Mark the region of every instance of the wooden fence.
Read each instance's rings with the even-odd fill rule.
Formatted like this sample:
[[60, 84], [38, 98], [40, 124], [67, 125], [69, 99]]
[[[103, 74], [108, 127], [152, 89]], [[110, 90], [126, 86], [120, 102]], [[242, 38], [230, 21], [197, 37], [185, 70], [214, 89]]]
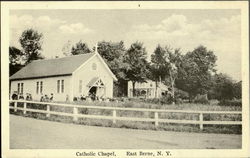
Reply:
[[[50, 114], [65, 116], [69, 116], [73, 117], [73, 120], [76, 121], [80, 118], [106, 119], [111, 120], [112, 120], [114, 124], [115, 124], [117, 120], [130, 121], [153, 122], [154, 122], [155, 126], [159, 126], [159, 123], [165, 123], [188, 124], [199, 124], [200, 130], [204, 129], [203, 128], [203, 125], [240, 125], [243, 123], [240, 121], [204, 121], [203, 119], [203, 115], [206, 114], [233, 114], [240, 115], [243, 113], [239, 111], [204, 111], [182, 110], [174, 110], [156, 109], [134, 108], [111, 107], [99, 106], [76, 105], [72, 104], [53, 103], [51, 102], [37, 102], [33, 101], [17, 100], [10, 100], [10, 102], [14, 103], [14, 106], [9, 107], [10, 109], [14, 109], [15, 113], [18, 110], [22, 110], [25, 115], [27, 111], [32, 112], [41, 113], [45, 113], [46, 117], [50, 117]], [[159, 113], [188, 113], [195, 114], [199, 115], [199, 120], [181, 120], [167, 119], [163, 119], [159, 118]], [[154, 114], [154, 118], [149, 118], [127, 117], [120, 117], [116, 115], [117, 111], [132, 111], [149, 112], [153, 112]], [[81, 108], [94, 109], [101, 109], [112, 110], [114, 115], [110, 116], [97, 115], [79, 114], [77, 110]], [[68, 107], [73, 108], [73, 113], [51, 111], [51, 106], [57, 106]], [[27, 103], [32, 104], [43, 104], [47, 106], [46, 110], [43, 110], [27, 108]], [[17, 102], [22, 103], [23, 103], [23, 107], [17, 107]]]

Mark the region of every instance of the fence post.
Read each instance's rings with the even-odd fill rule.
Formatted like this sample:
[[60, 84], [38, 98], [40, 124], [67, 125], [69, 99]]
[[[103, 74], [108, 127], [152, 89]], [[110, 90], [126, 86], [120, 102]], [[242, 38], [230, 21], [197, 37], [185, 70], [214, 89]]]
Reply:
[[47, 104], [47, 112], [46, 117], [50, 117], [50, 105]]
[[113, 110], [113, 124], [116, 124], [116, 110]]
[[17, 112], [17, 101], [15, 101], [14, 104], [14, 112]]
[[73, 120], [75, 122], [77, 122], [78, 118], [76, 115], [78, 114], [78, 108], [77, 107], [73, 107], [73, 115], [74, 113]]
[[202, 124], [203, 120], [203, 113], [200, 113], [199, 116], [200, 126], [200, 130], [203, 130], [203, 122]]
[[25, 102], [24, 101], [23, 113], [24, 114], [26, 114], [26, 110], [27, 106], [26, 107], [27, 103]]
[[155, 114], [155, 125], [157, 128], [159, 124], [158, 119], [158, 112], [153, 113]]

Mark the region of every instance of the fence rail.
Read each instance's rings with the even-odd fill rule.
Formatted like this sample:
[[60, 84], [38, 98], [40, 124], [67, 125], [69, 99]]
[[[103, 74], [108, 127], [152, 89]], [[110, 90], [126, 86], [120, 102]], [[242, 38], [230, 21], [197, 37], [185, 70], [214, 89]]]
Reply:
[[[84, 105], [64, 104], [60, 103], [42, 102], [31, 101], [19, 100], [10, 100], [10, 102], [14, 103], [14, 106], [10, 106], [9, 109], [14, 109], [15, 113], [18, 109], [19, 110], [23, 111], [23, 115], [27, 113], [27, 111], [31, 112], [42, 113], [46, 114], [46, 117], [50, 117], [50, 114], [56, 115], [67, 116], [73, 117], [73, 120], [76, 121], [80, 118], [84, 118], [103, 119], [112, 120], [114, 125], [115, 124], [117, 120], [128, 121], [154, 122], [156, 127], [159, 126], [159, 123], [165, 123], [188, 124], [198, 124], [200, 128], [200, 130], [203, 130], [203, 125], [240, 125], [243, 123], [240, 121], [204, 121], [203, 119], [203, 115], [206, 114], [231, 114], [242, 115], [242, 112], [238, 111], [203, 111], [181, 110], [174, 110], [156, 109], [134, 108], [109, 107], [101, 106], [90, 106]], [[167, 119], [163, 119], [159, 118], [159, 113], [190, 113], [199, 115], [199, 120], [181, 120]], [[148, 118], [126, 117], [120, 117], [116, 115], [117, 111], [131, 111], [150, 112], [154, 112], [154, 118]], [[94, 109], [102, 109], [111, 110], [113, 111], [112, 116], [95, 115], [81, 114], [79, 114], [77, 110], [81, 108]], [[73, 113], [59, 112], [55, 111], [51, 111], [51, 106], [56, 106], [69, 107], [73, 109]], [[46, 110], [43, 110], [27, 108], [27, 103], [32, 104], [42, 104], [47, 106]], [[17, 107], [17, 103], [23, 103], [23, 107]]]

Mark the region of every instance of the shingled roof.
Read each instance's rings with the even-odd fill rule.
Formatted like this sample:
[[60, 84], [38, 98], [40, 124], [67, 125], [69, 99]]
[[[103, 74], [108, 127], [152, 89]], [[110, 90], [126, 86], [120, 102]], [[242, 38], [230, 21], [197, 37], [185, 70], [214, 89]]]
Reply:
[[16, 73], [10, 77], [10, 80], [29, 79], [36, 78], [52, 77], [57, 76], [72, 75], [72, 74], [78, 67], [84, 63], [93, 56], [96, 54], [94, 53], [86, 53], [88, 54], [69, 56], [71, 57], [66, 57], [53, 59], [37, 60], [34, 61], [29, 64]]

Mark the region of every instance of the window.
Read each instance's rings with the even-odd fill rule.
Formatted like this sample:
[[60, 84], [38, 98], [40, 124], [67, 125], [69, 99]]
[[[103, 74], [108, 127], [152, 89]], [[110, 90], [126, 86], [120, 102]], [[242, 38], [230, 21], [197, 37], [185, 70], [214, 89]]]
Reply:
[[18, 91], [17, 89], [19, 95], [20, 91], [20, 83], [18, 83]]
[[40, 93], [44, 92], [43, 91], [43, 82], [41, 80], [40, 85]]
[[79, 93], [82, 93], [82, 80], [79, 80]]
[[[36, 94], [40, 94], [38, 93], [42, 94], [43, 92], [43, 81], [38, 82], [40, 81], [36, 82]], [[40, 83], [40, 84], [39, 85], [39, 83]]]
[[21, 83], [21, 92], [23, 95], [23, 87], [24, 83]]
[[61, 80], [61, 93], [64, 93], [64, 80]]
[[97, 68], [97, 67], [96, 63], [93, 63], [92, 66], [92, 70], [96, 70]]
[[36, 94], [39, 94], [39, 82], [36, 82]]
[[18, 83], [17, 86], [17, 90], [18, 94], [22, 94], [23, 93], [23, 89], [24, 83]]
[[64, 93], [64, 80], [57, 80], [57, 93]]
[[57, 93], [60, 93], [60, 80], [57, 80]]

